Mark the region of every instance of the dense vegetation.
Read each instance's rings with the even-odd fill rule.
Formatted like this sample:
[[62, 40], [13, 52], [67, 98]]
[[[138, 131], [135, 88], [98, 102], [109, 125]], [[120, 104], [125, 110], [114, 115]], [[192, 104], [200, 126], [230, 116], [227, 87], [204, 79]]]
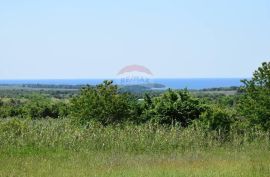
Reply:
[[[129, 92], [120, 88], [111, 81], [106, 81], [102, 84], [95, 86], [80, 86], [80, 92], [76, 91], [77, 87], [61, 86], [61, 90], [2, 90], [0, 104], [0, 147], [1, 151], [0, 164], [8, 171], [8, 163], [13, 166], [21, 166], [10, 161], [10, 155], [21, 157], [35, 155], [30, 161], [34, 161], [38, 164], [42, 162], [46, 165], [49, 161], [42, 161], [44, 155], [55, 153], [64, 155], [55, 158], [61, 161], [67, 160], [68, 165], [76, 165], [64, 157], [68, 154], [78, 153], [71, 158], [79, 161], [84, 156], [95, 161], [93, 154], [106, 154], [106, 158], [111, 158], [113, 154], [129, 154], [125, 160], [131, 165], [126, 168], [131, 168], [134, 154], [144, 154], [143, 160], [137, 160], [141, 169], [145, 169], [144, 161], [153, 161], [154, 166], [160, 163], [152, 156], [165, 154], [164, 159], [172, 164], [171, 170], [175, 170], [178, 163], [183, 163], [183, 156], [190, 153], [197, 156], [191, 156], [186, 159], [202, 166], [201, 161], [213, 160], [213, 164], [221, 163], [218, 158], [229, 158], [227, 164], [229, 171], [224, 171], [225, 176], [266, 176], [270, 173], [269, 158], [270, 138], [269, 134], [270, 122], [270, 63], [263, 63], [254, 74], [250, 80], [243, 80], [244, 87], [238, 88], [207, 89], [199, 91], [175, 90], [136, 92]], [[199, 172], [211, 176], [221, 175], [218, 166], [213, 165], [214, 170], [210, 172], [206, 169], [202, 169], [197, 172], [191, 170], [195, 168], [189, 164], [185, 166], [191, 171], [181, 171], [184, 177], [191, 173], [198, 176]], [[241, 166], [235, 175], [231, 175], [231, 169], [239, 162], [248, 166]], [[104, 169], [100, 176], [122, 176]], [[168, 175], [177, 176], [178, 172], [172, 173], [167, 169], [168, 173], [153, 174], [153, 176], [161, 176]], [[99, 169], [109, 165], [105, 162], [99, 166], [93, 163], [93, 168]], [[85, 173], [77, 176], [95, 176], [96, 173], [86, 171]], [[21, 175], [16, 169], [11, 176], [31, 176], [29, 174]], [[210, 152], [223, 153], [212, 158], [208, 157]], [[137, 171], [133, 173], [126, 172], [130, 177], [142, 174]], [[120, 162], [115, 162], [111, 159], [108, 163], [119, 163], [124, 169], [126, 164]], [[233, 153], [238, 154], [242, 153], [241, 158], [237, 161]], [[68, 174], [73, 174], [59, 172], [59, 176], [73, 176]], [[0, 169], [0, 175], [6, 176], [7, 172]], [[83, 160], [81, 165], [86, 166], [90, 164]], [[32, 176], [51, 176], [36, 173]], [[256, 159], [256, 164], [248, 159]], [[41, 86], [31, 85], [35, 89]], [[152, 172], [150, 172], [144, 176], [151, 176]], [[49, 86], [53, 89], [57, 86]]]
[[[184, 90], [169, 90], [155, 93], [147, 92], [140, 98], [138, 94], [134, 94], [127, 92], [121, 92], [116, 84], [115, 86], [112, 81], [104, 81], [104, 83], [96, 86], [86, 86], [82, 87], [80, 92], [72, 96], [72, 98], [57, 98], [53, 97], [47, 93], [41, 94], [28, 94], [21, 97], [14, 98], [4, 97], [0, 100], [0, 114], [1, 118], [6, 118], [15, 117], [25, 119], [56, 118], [68, 118], [72, 119], [74, 123], [85, 125], [94, 121], [106, 125], [113, 125], [121, 123], [141, 124], [150, 122], [155, 124], [166, 125], [179, 125], [183, 127], [187, 127], [195, 122], [204, 126], [211, 130], [229, 131], [230, 127], [245, 128], [255, 127], [261, 129], [268, 130], [270, 126], [270, 99], [269, 95], [270, 91], [270, 63], [263, 63], [254, 74], [252, 80], [243, 80], [244, 86], [241, 88], [229, 88], [229, 90], [237, 90], [236, 94], [232, 95], [214, 94], [209, 93], [210, 89], [206, 90], [208, 94], [198, 94]], [[61, 88], [69, 88], [68, 86], [61, 86]], [[72, 86], [71, 88], [77, 88], [77, 86]]]

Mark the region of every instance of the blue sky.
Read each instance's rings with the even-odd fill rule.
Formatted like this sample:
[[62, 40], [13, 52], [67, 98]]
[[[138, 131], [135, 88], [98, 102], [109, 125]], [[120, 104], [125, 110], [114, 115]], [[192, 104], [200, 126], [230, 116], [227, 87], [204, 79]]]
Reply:
[[86, 0], [75, 0], [71, 1], [65, 0], [10, 0], [0, 2], [0, 79], [43, 79], [110, 78], [115, 77], [118, 71], [126, 65], [136, 64], [145, 66], [153, 72], [155, 77], [192, 78], [250, 77], [253, 71], [264, 61], [270, 61], [270, 0], [264, 0], [138, 0], [134, 1], [118, 0], [100, 0], [96, 1]]

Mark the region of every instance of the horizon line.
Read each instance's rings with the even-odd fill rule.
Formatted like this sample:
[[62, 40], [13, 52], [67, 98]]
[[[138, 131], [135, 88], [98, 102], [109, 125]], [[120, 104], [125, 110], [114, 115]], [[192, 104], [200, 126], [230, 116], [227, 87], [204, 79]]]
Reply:
[[[16, 81], [23, 80], [121, 80], [121, 78], [107, 78], [103, 77], [105, 78], [0, 78], [0, 81], [7, 81], [18, 80]], [[162, 79], [248, 79], [252, 77], [155, 77], [157, 78], [152, 78], [149, 80]]]

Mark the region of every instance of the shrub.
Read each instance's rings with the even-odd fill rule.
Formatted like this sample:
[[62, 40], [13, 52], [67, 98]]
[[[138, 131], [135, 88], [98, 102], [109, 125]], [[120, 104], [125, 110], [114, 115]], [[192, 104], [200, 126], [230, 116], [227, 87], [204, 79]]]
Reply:
[[21, 104], [20, 100], [10, 99], [5, 101], [0, 100], [0, 117], [3, 118], [13, 117], [20, 116], [21, 112], [20, 113], [22, 102]]
[[226, 108], [222, 108], [216, 105], [209, 105], [207, 111], [204, 112], [200, 117], [200, 121], [201, 121], [211, 130], [221, 130], [227, 132], [229, 131], [232, 125], [236, 120], [236, 114], [233, 110]]
[[146, 96], [145, 101], [143, 115], [143, 119], [147, 119], [151, 120], [160, 124], [173, 124], [178, 123], [182, 126], [185, 127], [189, 125], [193, 120], [198, 119], [201, 114], [201, 113], [205, 111], [205, 107], [204, 106], [200, 101], [199, 99], [192, 97], [188, 91], [184, 90], [179, 90], [175, 91], [169, 90], [165, 92], [165, 93], [158, 97], [152, 98], [152, 99]]
[[99, 85], [95, 87], [91, 87], [89, 86], [82, 88], [79, 95], [75, 97], [71, 100], [71, 116], [75, 118], [75, 120], [82, 124], [84, 124], [90, 121], [96, 121], [101, 123], [105, 125], [122, 122], [128, 119], [130, 116], [131, 111], [129, 103], [129, 97], [125, 94], [119, 94], [117, 86], [113, 85], [113, 81], [104, 81], [104, 83]]
[[32, 95], [23, 105], [21, 110], [23, 117], [34, 119], [43, 118], [58, 118], [61, 116], [65, 116], [67, 115], [66, 108], [67, 105], [65, 103], [61, 102], [54, 101], [44, 96], [40, 95]]

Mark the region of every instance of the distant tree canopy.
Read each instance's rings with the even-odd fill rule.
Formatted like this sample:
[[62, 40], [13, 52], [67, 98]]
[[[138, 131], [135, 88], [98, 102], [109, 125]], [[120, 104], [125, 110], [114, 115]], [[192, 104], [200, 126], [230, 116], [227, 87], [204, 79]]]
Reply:
[[259, 125], [265, 129], [269, 129], [270, 127], [270, 62], [264, 62], [261, 67], [260, 67], [255, 71], [251, 80], [243, 80], [244, 86], [242, 89], [243, 93], [244, 93], [240, 102], [239, 107], [239, 112], [246, 118], [248, 122], [251, 126], [255, 125]]
[[65, 102], [57, 100], [52, 100], [51, 98], [41, 95], [37, 94], [33, 94], [33, 95], [26, 97], [23, 99], [15, 99], [11, 98], [7, 99], [4, 101], [0, 100], [0, 118], [18, 117], [23, 118], [37, 119], [44, 118], [57, 118], [67, 116], [68, 112], [67, 105]]
[[67, 115], [67, 106], [65, 103], [51, 100], [50, 98], [41, 95], [33, 94], [21, 107], [21, 113], [23, 117], [32, 118], [30, 119], [49, 118], [57, 118], [62, 117]]

